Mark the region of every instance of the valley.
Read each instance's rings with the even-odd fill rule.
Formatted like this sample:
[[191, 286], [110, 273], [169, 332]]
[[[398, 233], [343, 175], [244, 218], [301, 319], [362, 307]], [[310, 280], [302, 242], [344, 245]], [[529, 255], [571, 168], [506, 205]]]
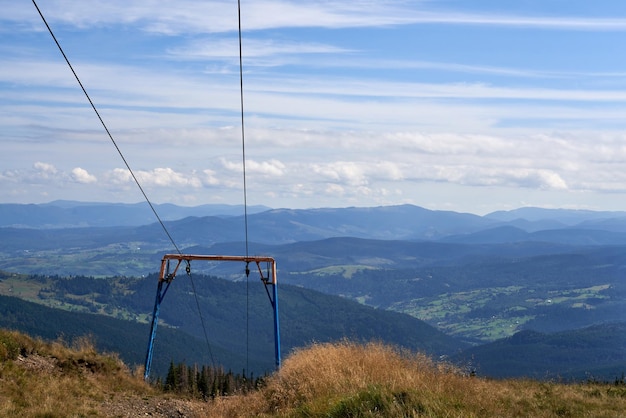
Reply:
[[[406, 205], [397, 207], [300, 210], [269, 210], [251, 215], [251, 223], [264, 238], [250, 243], [252, 254], [270, 255], [277, 260], [281, 305], [281, 319], [287, 351], [311, 341], [324, 341], [343, 337], [376, 338], [439, 355], [453, 355], [455, 351], [506, 341], [527, 330], [545, 334], [573, 332], [606, 324], [626, 322], [626, 247], [620, 213], [597, 214], [533, 211], [525, 221], [500, 213], [483, 217], [473, 215], [431, 211]], [[20, 228], [9, 226], [0, 229], [1, 271], [0, 294], [79, 314], [95, 314], [146, 325], [150, 318], [156, 284], [155, 273], [163, 253], [172, 251], [157, 225], [102, 227], [25, 228], [23, 219]], [[228, 327], [235, 317], [241, 318], [245, 276], [241, 268], [226, 263], [195, 263], [191, 271], [220, 290], [202, 285], [203, 314], [217, 327], [221, 347], [241, 353], [243, 334]], [[183, 251], [190, 254], [238, 254], [244, 246], [238, 239], [237, 216], [213, 216], [167, 221], [175, 236], [183, 236]], [[163, 324], [198, 338], [202, 335], [198, 324], [181, 318], [194, 318], [193, 301], [180, 299], [191, 292], [183, 274], [170, 299], [186, 308], [163, 315]], [[254, 337], [270, 352], [271, 331], [260, 324], [270, 315], [261, 291], [253, 296], [256, 317], [260, 321]], [[609, 377], [626, 368], [623, 351], [620, 360], [606, 369], [605, 365], [591, 366], [595, 372]], [[427, 338], [412, 331], [402, 337], [404, 327], [421, 327], [427, 323], [432, 329]], [[533, 361], [527, 364], [528, 372], [533, 373]], [[549, 224], [552, 229], [543, 231], [540, 227]], [[518, 376], [524, 368], [513, 368]], [[337, 315], [344, 318], [335, 324]]]

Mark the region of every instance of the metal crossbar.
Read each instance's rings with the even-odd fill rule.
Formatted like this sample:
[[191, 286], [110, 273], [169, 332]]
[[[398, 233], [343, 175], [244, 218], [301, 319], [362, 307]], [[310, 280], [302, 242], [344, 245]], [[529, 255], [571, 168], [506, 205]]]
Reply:
[[[160, 306], [170, 285], [173, 281], [181, 264], [186, 261], [187, 267], [187, 273], [190, 274], [190, 261], [227, 261], [242, 262], [246, 263], [246, 275], [249, 271], [248, 266], [251, 262], [256, 264], [260, 275], [260, 278], [264, 285], [273, 309], [274, 322], [275, 360], [276, 368], [280, 367], [281, 360], [280, 345], [280, 334], [279, 327], [276, 262], [272, 257], [260, 256], [243, 256], [209, 255], [171, 254], [167, 254], [163, 256], [159, 275], [149, 341], [146, 356], [144, 372], [144, 379], [148, 380], [150, 375], [152, 359]], [[264, 277], [261, 263], [268, 263], [270, 267], [268, 277]], [[170, 260], [177, 261], [174, 269], [170, 272]], [[271, 286], [271, 293], [267, 286]]]

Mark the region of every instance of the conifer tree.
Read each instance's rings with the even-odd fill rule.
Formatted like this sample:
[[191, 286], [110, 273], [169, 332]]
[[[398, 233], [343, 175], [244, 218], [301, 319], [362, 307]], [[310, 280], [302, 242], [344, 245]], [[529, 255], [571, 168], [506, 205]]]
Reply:
[[171, 361], [169, 366], [168, 371], [165, 382], [165, 386], [164, 389], [167, 391], [172, 391], [177, 389], [177, 371], [173, 361]]

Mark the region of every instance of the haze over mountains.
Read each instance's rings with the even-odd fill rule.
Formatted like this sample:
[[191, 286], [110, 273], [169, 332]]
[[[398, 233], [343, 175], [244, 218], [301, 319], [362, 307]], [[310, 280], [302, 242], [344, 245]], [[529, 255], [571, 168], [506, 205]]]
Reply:
[[[0, 204], [0, 226], [8, 226], [34, 228], [96, 227], [121, 226], [135, 226], [153, 223], [157, 219], [147, 203], [126, 204], [106, 203], [93, 203], [57, 200], [46, 204]], [[153, 206], [162, 220], [176, 220], [191, 216], [226, 216], [243, 215], [245, 208], [241, 205], [206, 205], [191, 207], [183, 207], [170, 204], [157, 204]], [[247, 212], [252, 214], [270, 209], [263, 206], [249, 206]]]
[[[598, 212], [583, 210], [524, 208], [508, 211], [493, 212], [484, 216], [447, 211], [434, 211], [411, 205], [366, 208], [272, 209], [261, 206], [248, 207], [251, 234], [255, 236], [255, 241], [263, 243], [281, 243], [344, 236], [378, 239], [417, 240], [436, 240], [446, 238], [450, 241], [465, 240], [503, 240], [522, 241], [534, 239], [532, 234], [541, 231], [570, 231], [563, 234], [581, 230], [592, 236], [597, 231], [605, 231], [614, 234], [613, 239], [621, 242], [624, 238], [615, 233], [626, 233], [626, 212]], [[146, 203], [128, 204], [88, 203], [65, 201], [58, 201], [45, 204], [0, 204], [0, 227], [31, 228], [45, 228], [49, 229], [154, 225], [157, 220]], [[163, 221], [173, 221], [171, 227], [185, 233], [194, 232], [198, 226], [201, 233], [210, 232], [203, 239], [209, 242], [222, 242], [236, 240], [243, 236], [243, 206], [207, 205], [192, 207], [183, 207], [170, 204], [155, 205], [156, 210]], [[545, 232], [538, 240], [551, 239]]]
[[[482, 361], [475, 367], [493, 376], [582, 376], [588, 372], [610, 379], [626, 369], [625, 339], [614, 333], [626, 324], [626, 212], [603, 212], [525, 208], [482, 216], [445, 211], [433, 211], [409, 205], [370, 208], [272, 209], [257, 207], [248, 211], [250, 254], [271, 255], [278, 261], [279, 282], [342, 297], [373, 308], [410, 315], [458, 339], [460, 346], [473, 343], [471, 358]], [[147, 205], [63, 202], [40, 205], [0, 205], [0, 271], [48, 275], [125, 276], [143, 277], [157, 270], [163, 253], [176, 251]], [[242, 255], [245, 248], [242, 208], [234, 206], [210, 206], [187, 208], [166, 205], [157, 207], [171, 235], [184, 253]], [[224, 263], [193, 264], [194, 272], [219, 276], [238, 283], [244, 279], [241, 269]], [[571, 362], [546, 364], [541, 352], [547, 350], [556, 356]], [[530, 358], [510, 356], [521, 349], [535, 354]], [[584, 349], [567, 347], [585, 340]], [[497, 361], [508, 366], [498, 370]]]

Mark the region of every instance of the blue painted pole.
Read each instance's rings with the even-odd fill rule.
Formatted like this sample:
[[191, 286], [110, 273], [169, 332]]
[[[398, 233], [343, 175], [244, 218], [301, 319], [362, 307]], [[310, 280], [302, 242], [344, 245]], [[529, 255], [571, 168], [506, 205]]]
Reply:
[[279, 320], [278, 299], [278, 294], [277, 285], [275, 282], [273, 285], [273, 297], [274, 319], [274, 326], [275, 348], [275, 360], [276, 368], [279, 369], [281, 364], [280, 336]]
[[145, 362], [144, 373], [144, 379], [146, 382], [149, 378], [151, 367], [153, 353], [154, 341], [156, 336], [156, 332], [160, 308], [160, 304], [162, 300], [162, 294], [163, 281], [159, 281], [158, 284], [154, 307], [153, 311], [151, 329]]

